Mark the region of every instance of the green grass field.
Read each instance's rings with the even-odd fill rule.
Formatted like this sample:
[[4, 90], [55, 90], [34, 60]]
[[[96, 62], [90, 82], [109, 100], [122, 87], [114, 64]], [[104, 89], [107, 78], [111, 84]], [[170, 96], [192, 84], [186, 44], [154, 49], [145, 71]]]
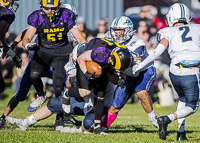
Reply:
[[[126, 104], [124, 108], [120, 112], [117, 119], [115, 121], [111, 126], [107, 135], [84, 134], [74, 133], [61, 133], [54, 131], [55, 114], [47, 119], [37, 123], [26, 131], [22, 131], [16, 130], [16, 127], [8, 124], [7, 123], [4, 129], [0, 129], [0, 143], [9, 143], [19, 142], [36, 143], [34, 142], [41, 143], [47, 142], [66, 143], [70, 142], [85, 143], [94, 143], [98, 142], [105, 143], [127, 143], [131, 142], [144, 143], [170, 142], [176, 142], [177, 121], [171, 123], [168, 127], [168, 133], [166, 141], [159, 140], [157, 129], [148, 121], [148, 116], [144, 111], [141, 105], [137, 104]], [[200, 142], [200, 113], [198, 110], [195, 114], [187, 118], [186, 124], [187, 136], [190, 142]], [[10, 116], [18, 118], [24, 118], [32, 114], [26, 110], [31, 101], [29, 100], [21, 103], [18, 106], [10, 115]], [[172, 106], [170, 107], [154, 108], [155, 112], [156, 112], [157, 116], [168, 114], [176, 110], [176, 106]], [[0, 114], [1, 116], [9, 100], [13, 96], [14, 91], [10, 90], [5, 91], [10, 95], [5, 99], [0, 101]], [[75, 117], [81, 119], [84, 117]]]

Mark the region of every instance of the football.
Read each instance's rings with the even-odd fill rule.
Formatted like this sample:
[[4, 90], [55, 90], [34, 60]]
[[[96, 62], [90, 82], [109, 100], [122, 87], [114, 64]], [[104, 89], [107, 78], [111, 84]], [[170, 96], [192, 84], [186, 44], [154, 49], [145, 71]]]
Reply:
[[88, 72], [91, 73], [95, 72], [95, 75], [98, 76], [102, 74], [102, 67], [97, 63], [93, 61], [90, 61], [86, 62], [86, 67]]

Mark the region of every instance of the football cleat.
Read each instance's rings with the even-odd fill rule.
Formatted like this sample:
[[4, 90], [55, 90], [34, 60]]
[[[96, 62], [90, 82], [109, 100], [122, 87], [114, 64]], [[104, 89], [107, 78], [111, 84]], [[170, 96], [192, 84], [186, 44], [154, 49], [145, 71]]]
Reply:
[[28, 128], [30, 126], [26, 125], [26, 121], [25, 120], [27, 119], [22, 120], [22, 119], [15, 118], [7, 116], [6, 119], [8, 123], [18, 126], [20, 129], [20, 130], [24, 131], [28, 129]]
[[162, 116], [157, 118], [157, 122], [159, 127], [159, 135], [160, 139], [165, 140], [166, 140], [167, 128], [169, 123], [170, 125], [171, 121], [168, 116]]
[[41, 106], [46, 100], [46, 95], [42, 96], [40, 96], [28, 106], [27, 110], [30, 112], [32, 112], [36, 110], [40, 107], [41, 107]]
[[69, 114], [71, 110], [70, 102], [70, 98], [68, 94], [68, 91], [66, 90], [62, 92], [62, 107], [65, 112], [65, 113]]
[[60, 120], [56, 120], [55, 123], [55, 131], [60, 132], [64, 127], [64, 122], [61, 118]]
[[102, 132], [106, 132], [108, 129], [108, 128], [102, 126]]
[[94, 128], [93, 132], [96, 134], [100, 134], [102, 131], [101, 125], [100, 124], [96, 124], [98, 125], [94, 126]]
[[188, 141], [187, 137], [186, 136], [186, 132], [185, 131], [183, 132], [177, 132], [177, 141], [185, 140]]
[[64, 113], [64, 123], [68, 124], [72, 124], [76, 126], [81, 126], [82, 125], [82, 121], [76, 120], [72, 115]]
[[158, 128], [157, 117], [153, 118], [150, 119], [149, 117], [149, 121], [153, 124], [154, 127]]
[[0, 128], [3, 128], [5, 126], [6, 122], [7, 121], [3, 118], [0, 118]]

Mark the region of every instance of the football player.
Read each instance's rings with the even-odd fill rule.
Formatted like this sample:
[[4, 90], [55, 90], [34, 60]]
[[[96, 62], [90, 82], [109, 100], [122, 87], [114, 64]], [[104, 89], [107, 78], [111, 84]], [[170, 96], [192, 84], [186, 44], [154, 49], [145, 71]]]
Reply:
[[132, 62], [130, 67], [125, 69], [126, 70], [119, 70], [121, 73], [121, 78], [118, 82], [118, 86], [116, 90], [114, 98], [112, 102], [112, 105], [109, 110], [106, 116], [105, 121], [103, 125], [103, 129], [106, 130], [116, 118], [118, 114], [118, 113], [125, 104], [126, 102], [133, 94], [135, 92], [139, 98], [144, 109], [148, 115], [149, 119], [150, 122], [156, 127], [158, 127], [157, 122], [156, 116], [152, 106], [152, 102], [151, 99], [148, 94], [149, 89], [156, 77], [156, 70], [154, 66], [153, 67], [153, 62], [150, 63], [141, 69], [140, 73], [138, 72], [132, 74], [132, 70], [133, 70], [137, 67], [139, 63], [145, 59], [148, 55], [146, 48], [145, 42], [139, 37], [135, 34], [133, 32], [133, 24], [131, 20], [127, 17], [123, 16], [118, 16], [120, 17], [115, 18], [112, 23], [109, 31], [105, 34], [104, 38], [125, 45], [132, 55], [133, 58], [133, 62]]
[[[69, 54], [72, 52], [72, 48], [68, 41], [67, 36], [69, 30], [80, 44], [81, 43], [87, 42], [83, 36], [78, 28], [77, 28], [75, 20], [76, 20], [76, 15], [71, 10], [64, 8], [60, 8], [61, 4], [59, 0], [52, 0], [44, 1], [46, 0], [41, 0], [40, 5], [41, 9], [35, 11], [29, 15], [28, 20], [29, 27], [24, 37], [22, 44], [27, 50], [35, 50], [34, 55], [31, 61], [31, 79], [34, 86], [37, 92], [38, 98], [28, 107], [34, 109], [38, 106], [45, 102], [46, 98], [45, 93], [43, 90], [43, 85], [40, 77], [43, 71], [51, 65], [53, 69], [53, 85], [55, 92], [56, 97], [60, 96], [64, 86], [65, 79], [66, 73], [65, 75], [64, 65], [68, 62], [69, 58]], [[38, 37], [38, 44], [34, 43], [30, 43], [30, 41], [36, 33], [37, 31]]]
[[[107, 40], [98, 38], [94, 38], [87, 44], [79, 44], [77, 48], [77, 52], [72, 54], [77, 56], [76, 66], [77, 70], [77, 74], [78, 87], [75, 87], [66, 91], [63, 97], [63, 108], [66, 112], [67, 113], [70, 105], [69, 102], [70, 97], [75, 97], [80, 98], [85, 97], [89, 95], [93, 89], [96, 96], [96, 101], [94, 105], [95, 121], [94, 133], [101, 133], [101, 124], [100, 126], [102, 115], [103, 117], [104, 100], [105, 90], [108, 83], [108, 77], [107, 73], [109, 74], [111, 78], [116, 79], [114, 78], [118, 79], [118, 76], [114, 74], [114, 72], [109, 68], [111, 67], [114, 69], [124, 69], [128, 67], [132, 61], [132, 57], [126, 47], [117, 43], [111, 42]], [[99, 76], [95, 76], [95, 72], [91, 73], [88, 72], [86, 66], [86, 62], [88, 61], [93, 61], [99, 64], [102, 68], [102, 74]]]
[[158, 57], [167, 49], [171, 59], [170, 70], [169, 75], [172, 83], [179, 97], [179, 101], [177, 107], [177, 111], [174, 112], [165, 116], [158, 117], [159, 135], [160, 139], [165, 140], [166, 138], [168, 124], [175, 120], [178, 120], [178, 125], [177, 140], [188, 140], [186, 137], [185, 127], [185, 123], [186, 117], [191, 115], [195, 113], [199, 106], [199, 79], [200, 49], [200, 45], [199, 41], [200, 37], [200, 25], [196, 24], [189, 24], [191, 19], [191, 12], [185, 4], [181, 3], [175, 3], [170, 7], [168, 12], [166, 16], [168, 27], [162, 29], [157, 32], [157, 38], [159, 43], [152, 53], [143, 61], [139, 64], [137, 69], [134, 72], [140, 71], [144, 67], [150, 63]]
[[[4, 58], [5, 56], [5, 54], [12, 57], [12, 58], [15, 63], [17, 68], [20, 68], [21, 66], [22, 61], [20, 57], [9, 47], [5, 41], [5, 35], [13, 21], [15, 20], [15, 16], [14, 12], [16, 12], [16, 11], [19, 6], [19, 4], [14, 1], [16, 0], [0, 0], [0, 34], [0, 57]], [[5, 83], [0, 69], [0, 94], [4, 91], [5, 87]]]

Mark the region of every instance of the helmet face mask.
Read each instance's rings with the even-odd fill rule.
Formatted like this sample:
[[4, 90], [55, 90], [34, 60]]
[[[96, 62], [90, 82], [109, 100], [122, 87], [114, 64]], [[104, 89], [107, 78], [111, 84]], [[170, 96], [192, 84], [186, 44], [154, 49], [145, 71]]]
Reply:
[[180, 23], [189, 24], [189, 23], [192, 18], [193, 14], [189, 9], [187, 6], [182, 3], [176, 3], [174, 4], [170, 7], [166, 16], [168, 26], [171, 27], [175, 25], [173, 24]]
[[[111, 37], [113, 41], [120, 43], [122, 43], [126, 41], [132, 37], [133, 31], [133, 24], [131, 20], [127, 17], [123, 16], [118, 16], [120, 17], [115, 18], [112, 23], [110, 29]], [[121, 33], [121, 35], [120, 38], [118, 34], [117, 36], [115, 31], [118, 30], [122, 30], [124, 31], [122, 35]]]
[[[60, 12], [60, 4], [61, 6], [60, 0], [41, 0], [40, 3], [40, 7], [42, 11], [42, 14], [48, 18], [50, 22], [53, 22], [60, 13], [59, 10]], [[55, 11], [52, 13], [48, 13], [48, 14], [45, 12], [49, 10], [50, 9]]]
[[20, 1], [18, 0], [0, 0], [0, 3], [6, 7], [10, 10], [14, 12], [16, 12], [19, 6], [19, 4], [14, 1]]

